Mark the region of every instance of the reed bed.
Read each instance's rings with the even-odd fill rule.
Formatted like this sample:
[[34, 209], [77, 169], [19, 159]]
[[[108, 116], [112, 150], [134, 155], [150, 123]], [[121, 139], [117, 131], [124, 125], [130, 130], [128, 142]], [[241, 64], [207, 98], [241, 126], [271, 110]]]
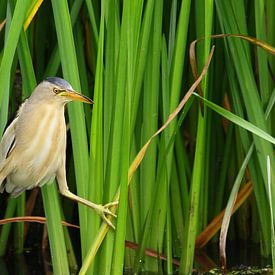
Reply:
[[[75, 89], [95, 100], [94, 106], [84, 106], [79, 103], [69, 103], [66, 114], [68, 124], [67, 179], [71, 190], [94, 202], [104, 204], [118, 199], [117, 219], [111, 221], [117, 226], [115, 231], [105, 225], [94, 211], [61, 198], [54, 183], [41, 188], [44, 210], [39, 214], [46, 217], [47, 230], [54, 274], [68, 274], [77, 268], [80, 274], [121, 274], [128, 268], [134, 273], [142, 271], [189, 274], [199, 266], [195, 256], [196, 239], [218, 214], [226, 207], [219, 240], [220, 223], [212, 228], [214, 242], [220, 240], [221, 262], [218, 266], [226, 267], [225, 244], [229, 234], [231, 240], [244, 240], [260, 244], [262, 256], [274, 255], [274, 226], [275, 190], [272, 186], [274, 179], [274, 83], [275, 61], [274, 55], [275, 35], [274, 23], [275, 5], [273, 0], [246, 1], [242, 0], [170, 0], [99, 1], [35, 0], [0, 0], [0, 131], [2, 135], [7, 124], [13, 118], [20, 103], [29, 96], [36, 85], [48, 76], [60, 76], [70, 82]], [[30, 216], [35, 202], [37, 207], [41, 201], [39, 193], [34, 190], [15, 199], [0, 195], [2, 221], [8, 218]], [[18, 254], [24, 252], [24, 241], [28, 232], [23, 223], [10, 224], [2, 225], [0, 236], [0, 256], [11, 250]], [[189, 90], [204, 68], [205, 73], [195, 92]], [[194, 47], [195, 55], [189, 59], [189, 44], [201, 37]], [[80, 225], [79, 231], [62, 225], [62, 221]], [[239, 192], [249, 182], [251, 191]], [[168, 118], [165, 128], [151, 139]], [[244, 36], [210, 36], [219, 33]], [[176, 115], [180, 101], [182, 110]], [[77, 241], [71, 234], [78, 234]], [[231, 211], [238, 211], [233, 217]], [[186, 100], [181, 101], [187, 93]], [[233, 210], [235, 202], [238, 207]]]

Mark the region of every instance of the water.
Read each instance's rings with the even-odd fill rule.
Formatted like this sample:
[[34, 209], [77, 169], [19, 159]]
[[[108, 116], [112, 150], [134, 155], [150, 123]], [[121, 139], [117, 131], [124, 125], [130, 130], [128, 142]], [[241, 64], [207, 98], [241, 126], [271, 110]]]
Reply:
[[0, 275], [11, 275], [15, 274], [26, 275], [44, 275], [48, 275], [52, 274], [52, 270], [50, 261], [49, 261], [47, 256], [43, 254], [38, 250], [31, 250], [19, 255], [14, 255], [10, 254], [0, 259]]
[[[241, 242], [229, 242], [227, 246], [227, 250], [228, 274], [272, 274], [269, 264], [271, 263], [271, 259], [269, 258], [262, 257], [260, 253], [260, 246], [252, 243], [239, 241]], [[47, 250], [42, 253], [40, 248], [27, 249], [22, 255], [15, 255], [11, 253], [5, 257], [0, 259], [0, 275], [11, 275], [15, 274], [26, 275], [49, 275], [53, 274], [52, 269], [50, 255]], [[222, 274], [219, 268], [218, 244], [210, 244], [206, 249], [196, 252], [195, 268], [193, 274]], [[124, 273], [130, 275], [131, 273], [130, 269]], [[160, 266], [166, 267], [163, 261]], [[141, 274], [151, 274], [153, 273], [144, 272]], [[76, 274], [76, 272], [72, 270], [71, 274]], [[176, 270], [174, 274], [178, 274]], [[165, 272], [161, 273], [165, 275]]]

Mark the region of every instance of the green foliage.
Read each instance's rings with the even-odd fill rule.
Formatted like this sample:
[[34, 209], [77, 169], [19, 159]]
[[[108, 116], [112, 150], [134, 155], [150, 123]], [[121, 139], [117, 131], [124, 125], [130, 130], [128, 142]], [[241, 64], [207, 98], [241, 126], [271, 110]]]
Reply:
[[[81, 196], [94, 202], [104, 204], [113, 200], [119, 189], [120, 193], [115, 231], [110, 229], [105, 238], [100, 226], [102, 221], [94, 211], [67, 201], [58, 201], [56, 186], [48, 186], [42, 189], [54, 274], [68, 273], [69, 267], [74, 265], [74, 259], [67, 257], [67, 249], [71, 248], [70, 237], [61, 225], [61, 217], [72, 223], [77, 223], [79, 216], [80, 234], [80, 243], [74, 244], [74, 252], [81, 251], [80, 274], [122, 274], [125, 266], [137, 273], [141, 270], [172, 273], [176, 269], [172, 261], [174, 257], [180, 259], [179, 273], [188, 274], [193, 270], [196, 237], [206, 226], [227, 204], [231, 190], [232, 194], [227, 209], [231, 208], [240, 185], [247, 179], [244, 174], [248, 175], [252, 182], [257, 206], [245, 213], [245, 220], [236, 218], [231, 228], [231, 239], [261, 240], [262, 255], [270, 255], [272, 246], [270, 209], [275, 209], [275, 189], [268, 190], [268, 178], [274, 179], [272, 168], [267, 178], [267, 155], [270, 159], [270, 166], [275, 167], [272, 143], [274, 144], [274, 125], [273, 96], [275, 59], [261, 48], [253, 49], [247, 42], [235, 37], [211, 40], [211, 34], [220, 33], [242, 34], [251, 36], [275, 45], [275, 38], [272, 17], [275, 11], [273, 0], [250, 1], [238, 0], [198, 0], [168, 1], [164, 0], [102, 1], [79, 0], [73, 1], [59, 0], [43, 1], [26, 32], [23, 27], [27, 12], [36, 1], [4, 0], [0, 2], [0, 24], [6, 18], [5, 26], [0, 33], [0, 134], [14, 114], [15, 106], [29, 95], [37, 83], [47, 76], [61, 76], [70, 82], [75, 89], [92, 98], [95, 102], [94, 106], [84, 106], [80, 103], [69, 103], [68, 116], [67, 180], [71, 188]], [[212, 44], [216, 45], [213, 62], [200, 87], [202, 94], [194, 94], [186, 104], [179, 118], [175, 119], [161, 134], [154, 139], [128, 187], [128, 169], [140, 149], [167, 119], [194, 81], [187, 56], [190, 43], [199, 36], [205, 38], [197, 44], [196, 53], [199, 73], [205, 65]], [[5, 203], [1, 196], [4, 218], [24, 214], [24, 197]], [[0, 238], [0, 256], [5, 254], [11, 224], [2, 227]], [[146, 247], [167, 255], [167, 263], [162, 265], [158, 257], [154, 258], [145, 255]], [[16, 230], [19, 240], [16, 249], [22, 252], [24, 237], [22, 223]], [[139, 244], [136, 251], [125, 248], [125, 239]], [[19, 74], [22, 80], [22, 92], [19, 97], [15, 92], [18, 79]], [[248, 220], [257, 220], [250, 229], [246, 227]], [[75, 217], [72, 204], [78, 208], [78, 217]], [[246, 228], [246, 232], [235, 230], [236, 228]], [[265, 118], [265, 109], [271, 116]], [[249, 199], [247, 205], [254, 203]], [[226, 215], [231, 217], [228, 209]]]

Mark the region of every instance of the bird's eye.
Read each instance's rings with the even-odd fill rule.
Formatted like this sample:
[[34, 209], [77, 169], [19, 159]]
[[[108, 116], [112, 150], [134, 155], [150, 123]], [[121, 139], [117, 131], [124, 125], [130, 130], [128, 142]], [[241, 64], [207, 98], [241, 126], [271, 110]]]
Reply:
[[56, 94], [60, 93], [60, 90], [57, 88], [53, 88], [53, 92]]

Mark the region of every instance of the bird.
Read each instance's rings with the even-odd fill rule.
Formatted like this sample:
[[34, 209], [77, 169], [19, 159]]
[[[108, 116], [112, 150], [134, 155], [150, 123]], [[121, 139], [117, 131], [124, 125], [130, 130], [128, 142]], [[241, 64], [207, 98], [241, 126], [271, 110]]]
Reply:
[[23, 102], [19, 109], [15, 118], [5, 131], [0, 143], [0, 193], [5, 192], [10, 193], [12, 197], [16, 197], [26, 190], [32, 189], [36, 187], [41, 187], [45, 184], [50, 183], [56, 178], [61, 195], [94, 209], [108, 225], [115, 229], [114, 224], [106, 217], [109, 216], [117, 217], [109, 208], [118, 204], [118, 202], [112, 202], [104, 205], [94, 203], [76, 195], [69, 190], [66, 178], [66, 138], [65, 105], [71, 101], [78, 101], [90, 104], [94, 103], [91, 99], [75, 91], [69, 82], [59, 77], [46, 77], [34, 90], [30, 97]]

